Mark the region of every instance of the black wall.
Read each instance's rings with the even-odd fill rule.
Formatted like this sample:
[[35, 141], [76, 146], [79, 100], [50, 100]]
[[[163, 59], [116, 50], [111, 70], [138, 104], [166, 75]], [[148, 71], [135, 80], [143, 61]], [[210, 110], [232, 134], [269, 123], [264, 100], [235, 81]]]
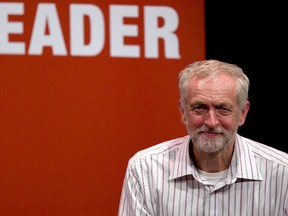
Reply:
[[210, 59], [212, 58], [221, 60], [236, 64], [241, 67], [249, 77], [251, 82], [250, 94], [249, 98], [251, 106], [246, 123], [239, 129], [239, 133], [244, 136], [288, 152], [288, 143], [286, 139], [288, 125], [286, 121], [288, 113], [287, 96], [286, 94], [288, 86], [286, 79], [287, 70], [286, 63], [286, 43], [287, 37], [285, 37], [287, 25], [284, 16], [286, 14], [284, 5], [279, 5], [279, 3], [268, 1], [264, 3], [253, 5], [256, 2], [251, 2], [239, 1], [238, 3], [234, 1], [212, 1], [206, 1], [206, 58]]

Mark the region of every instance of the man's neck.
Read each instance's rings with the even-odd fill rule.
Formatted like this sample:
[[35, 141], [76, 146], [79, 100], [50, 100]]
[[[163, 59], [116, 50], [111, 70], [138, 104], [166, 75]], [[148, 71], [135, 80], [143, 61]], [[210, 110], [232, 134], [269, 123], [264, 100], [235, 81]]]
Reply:
[[221, 152], [213, 153], [200, 152], [197, 148], [193, 146], [192, 142], [190, 142], [190, 146], [189, 151], [190, 157], [197, 168], [198, 168], [206, 172], [219, 172], [224, 170], [228, 168], [232, 157], [234, 148], [234, 144], [228, 144]]

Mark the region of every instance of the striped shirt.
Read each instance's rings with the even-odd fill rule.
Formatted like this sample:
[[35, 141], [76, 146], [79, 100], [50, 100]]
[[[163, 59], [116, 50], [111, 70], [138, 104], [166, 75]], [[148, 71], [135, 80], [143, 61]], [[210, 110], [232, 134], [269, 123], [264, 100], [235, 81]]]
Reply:
[[161, 143], [138, 152], [129, 160], [124, 180], [118, 213], [118, 216], [194, 216], [219, 216], [288, 216], [288, 154], [271, 147], [241, 136], [237, 134], [234, 150], [230, 166], [228, 168], [226, 178], [220, 181], [213, 187], [203, 184], [197, 169], [194, 165], [189, 156], [189, 145], [190, 141], [189, 136], [179, 138]]

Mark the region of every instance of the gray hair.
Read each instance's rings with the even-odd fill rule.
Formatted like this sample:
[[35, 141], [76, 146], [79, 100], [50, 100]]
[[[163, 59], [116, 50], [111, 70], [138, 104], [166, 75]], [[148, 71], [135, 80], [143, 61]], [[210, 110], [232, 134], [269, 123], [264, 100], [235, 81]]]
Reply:
[[182, 70], [179, 74], [179, 82], [178, 86], [180, 95], [180, 102], [182, 107], [184, 107], [186, 103], [187, 93], [190, 81], [193, 77], [197, 77], [202, 78], [212, 75], [217, 75], [222, 73], [226, 73], [235, 79], [236, 83], [236, 89], [238, 105], [241, 110], [248, 99], [248, 95], [250, 83], [249, 78], [245, 74], [241, 68], [234, 64], [227, 63], [217, 60], [212, 59], [210, 60], [204, 60], [195, 62], [189, 65]]

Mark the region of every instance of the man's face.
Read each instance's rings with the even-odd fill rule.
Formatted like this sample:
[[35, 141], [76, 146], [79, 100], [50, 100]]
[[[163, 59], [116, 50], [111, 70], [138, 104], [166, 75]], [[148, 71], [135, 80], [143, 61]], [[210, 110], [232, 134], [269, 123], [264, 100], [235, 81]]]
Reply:
[[194, 144], [199, 151], [210, 153], [216, 153], [222, 151], [227, 144], [234, 142], [236, 132], [239, 126], [243, 124], [247, 115], [249, 108], [249, 104], [248, 100], [242, 111], [237, 104], [236, 85], [233, 79], [229, 76], [225, 74], [214, 77], [210, 76], [205, 78], [193, 78], [190, 82], [185, 107], [180, 108], [183, 123], [185, 124], [188, 132]]

